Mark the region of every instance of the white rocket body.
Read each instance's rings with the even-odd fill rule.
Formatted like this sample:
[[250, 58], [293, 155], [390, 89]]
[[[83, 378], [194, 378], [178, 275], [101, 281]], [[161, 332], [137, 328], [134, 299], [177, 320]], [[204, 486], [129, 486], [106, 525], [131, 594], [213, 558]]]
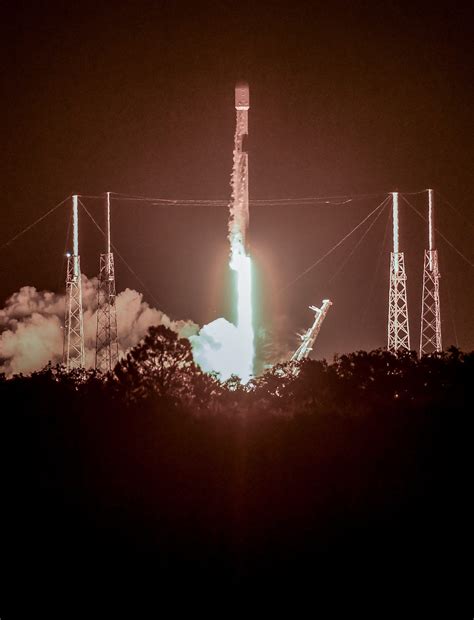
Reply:
[[234, 143], [234, 163], [232, 177], [232, 195], [230, 233], [231, 238], [239, 240], [243, 249], [246, 249], [246, 234], [249, 223], [249, 203], [248, 180], [248, 154], [246, 151], [245, 139], [248, 134], [248, 112], [250, 105], [248, 84], [244, 82], [238, 82], [235, 89], [236, 127]]

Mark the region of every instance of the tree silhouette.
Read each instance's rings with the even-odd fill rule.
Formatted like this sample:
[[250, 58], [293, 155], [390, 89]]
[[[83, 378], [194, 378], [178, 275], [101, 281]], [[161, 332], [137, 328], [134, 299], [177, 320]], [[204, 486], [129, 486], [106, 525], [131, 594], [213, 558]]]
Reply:
[[[458, 559], [454, 550], [464, 544], [457, 508], [469, 489], [462, 457], [473, 408], [474, 354], [452, 350], [418, 359], [412, 354], [394, 355], [386, 351], [359, 351], [335, 358], [333, 362], [306, 360], [298, 364], [279, 364], [244, 386], [234, 377], [225, 384], [195, 366], [189, 341], [162, 326], [156, 327], [108, 375], [86, 370], [70, 372], [51, 366], [30, 376], [0, 377], [0, 452], [4, 461], [2, 553], [8, 565], [38, 558], [35, 580], [50, 588], [51, 576], [42, 566], [48, 562], [56, 567], [55, 579], [75, 571], [78, 584], [103, 550], [103, 566], [120, 556], [120, 565], [140, 566], [145, 556], [151, 560], [153, 580], [175, 574], [181, 593], [186, 586], [182, 571], [205, 583], [259, 581], [316, 579], [314, 565], [336, 574], [342, 564], [350, 567], [353, 579], [362, 556], [395, 584], [413, 569], [415, 578], [440, 579], [439, 565], [455, 566]], [[365, 574], [363, 588], [376, 578]], [[305, 572], [305, 557], [311, 561], [311, 572]], [[452, 536], [459, 536], [458, 547], [452, 544]]]
[[139, 400], [151, 396], [177, 401], [181, 399], [186, 402], [193, 394], [195, 385], [193, 381], [200, 372], [193, 360], [191, 345], [188, 339], [179, 338], [177, 333], [162, 325], [151, 327], [142, 342], [132, 349], [122, 361], [116, 366], [115, 375], [130, 400]]

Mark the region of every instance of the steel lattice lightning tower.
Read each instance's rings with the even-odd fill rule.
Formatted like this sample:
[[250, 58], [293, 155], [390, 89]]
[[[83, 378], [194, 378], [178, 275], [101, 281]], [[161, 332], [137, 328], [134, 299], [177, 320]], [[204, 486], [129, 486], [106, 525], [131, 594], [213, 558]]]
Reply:
[[424, 354], [436, 352], [441, 352], [442, 348], [439, 284], [438, 254], [436, 249], [434, 249], [434, 220], [433, 189], [428, 189], [429, 209], [429, 249], [424, 251], [423, 289], [422, 296], [422, 306], [420, 340], [420, 357]]
[[80, 265], [80, 260], [78, 246], [78, 196], [73, 194], [72, 198], [73, 220], [73, 255], [67, 254], [66, 300], [64, 335], [63, 362], [67, 370], [84, 367], [84, 345], [83, 322], [82, 295], [82, 287]]
[[118, 342], [116, 308], [116, 294], [114, 268], [114, 258], [111, 249], [110, 220], [110, 192], [106, 193], [106, 253], [100, 254], [100, 265], [99, 274], [96, 343], [96, 353], [95, 364], [96, 368], [104, 372], [112, 371], [118, 361]]
[[403, 252], [399, 252], [399, 225], [398, 202], [398, 192], [392, 192], [393, 202], [393, 251], [391, 252], [390, 271], [389, 307], [388, 324], [388, 350], [397, 353], [405, 350], [410, 351], [410, 342], [408, 312], [405, 265]]

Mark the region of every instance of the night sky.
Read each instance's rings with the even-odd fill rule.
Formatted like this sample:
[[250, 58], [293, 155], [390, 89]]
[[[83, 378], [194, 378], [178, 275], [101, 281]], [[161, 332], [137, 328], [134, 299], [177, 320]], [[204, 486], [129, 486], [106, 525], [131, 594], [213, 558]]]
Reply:
[[[154, 1], [149, 3], [71, 3], [55, 9], [53, 3], [12, 3], [3, 10], [3, 66], [0, 245], [72, 192], [95, 195], [108, 191], [163, 198], [229, 199], [235, 114], [233, 84], [242, 77], [250, 83], [249, 143], [251, 199], [336, 195], [376, 194], [342, 206], [251, 207], [250, 243], [258, 284], [258, 322], [277, 349], [296, 345], [295, 332], [310, 325], [313, 317], [307, 306], [330, 296], [334, 303], [318, 339], [316, 356], [386, 345], [390, 229], [382, 247], [389, 214], [387, 209], [338, 275], [334, 276], [360, 236], [354, 235], [330, 257], [290, 287], [290, 282], [341, 238], [390, 191], [413, 192], [434, 187], [438, 226], [463, 254], [474, 262], [472, 197], [473, 135], [473, 17], [461, 4], [402, 7], [402, 3], [336, 3], [224, 2], [209, 4]], [[174, 318], [206, 323], [230, 311], [226, 207], [155, 207], [137, 203], [113, 202], [113, 237], [116, 245], [149, 289], [144, 298]], [[64, 284], [64, 248], [69, 212], [64, 207], [10, 246], [1, 250], [0, 305], [23, 284], [60, 292]], [[465, 350], [474, 349], [473, 269], [439, 239], [444, 346], [456, 343]], [[418, 348], [423, 251], [428, 239], [422, 220], [401, 200], [401, 248], [406, 255], [412, 346]], [[81, 212], [81, 260], [83, 273], [96, 275], [102, 238]], [[145, 291], [119, 262], [116, 275], [118, 291], [128, 286]], [[426, 194], [406, 196], [419, 210], [426, 209]], [[102, 217], [101, 201], [83, 200], [98, 219]]]

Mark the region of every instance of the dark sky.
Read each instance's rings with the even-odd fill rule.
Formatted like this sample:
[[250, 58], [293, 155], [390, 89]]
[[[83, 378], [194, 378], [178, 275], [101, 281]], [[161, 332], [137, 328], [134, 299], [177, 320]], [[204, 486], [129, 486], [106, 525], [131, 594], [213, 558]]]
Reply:
[[[3, 13], [2, 180], [0, 242], [5, 241], [70, 193], [99, 194], [107, 191], [166, 198], [228, 198], [234, 126], [233, 86], [240, 77], [249, 80], [251, 98], [249, 146], [251, 199], [415, 191], [433, 186], [438, 192], [436, 204], [438, 226], [473, 261], [472, 195], [473, 137], [473, 21], [467, 6], [385, 2], [374, 6], [366, 3], [235, 2], [72, 3], [55, 9], [53, 3], [10, 3]], [[336, 278], [331, 279], [358, 239], [356, 235], [324, 262], [288, 289], [283, 288], [381, 201], [373, 196], [346, 206], [256, 207], [251, 210], [250, 244], [259, 283], [259, 323], [275, 343], [295, 343], [294, 332], [309, 325], [313, 317], [306, 306], [329, 296], [335, 302], [318, 340], [318, 355], [386, 345], [389, 245], [382, 249], [387, 210]], [[175, 318], [191, 318], [202, 324], [220, 316], [229, 306], [225, 207], [153, 207], [130, 203], [115, 204], [113, 236], [119, 248], [159, 302], [160, 308]], [[2, 302], [23, 284], [59, 291], [64, 279], [63, 255], [68, 214], [63, 208], [1, 253], [0, 298]], [[444, 343], [474, 349], [472, 269], [439, 239]], [[401, 202], [401, 248], [406, 254], [413, 348], [418, 343], [423, 251], [426, 237], [422, 222]], [[101, 239], [81, 213], [81, 259], [84, 273], [95, 275]], [[120, 264], [117, 270], [117, 288], [141, 287]], [[407, 197], [420, 209], [426, 209], [426, 195]], [[89, 200], [87, 205], [101, 218], [100, 203]], [[440, 200], [443, 195], [459, 212]]]

